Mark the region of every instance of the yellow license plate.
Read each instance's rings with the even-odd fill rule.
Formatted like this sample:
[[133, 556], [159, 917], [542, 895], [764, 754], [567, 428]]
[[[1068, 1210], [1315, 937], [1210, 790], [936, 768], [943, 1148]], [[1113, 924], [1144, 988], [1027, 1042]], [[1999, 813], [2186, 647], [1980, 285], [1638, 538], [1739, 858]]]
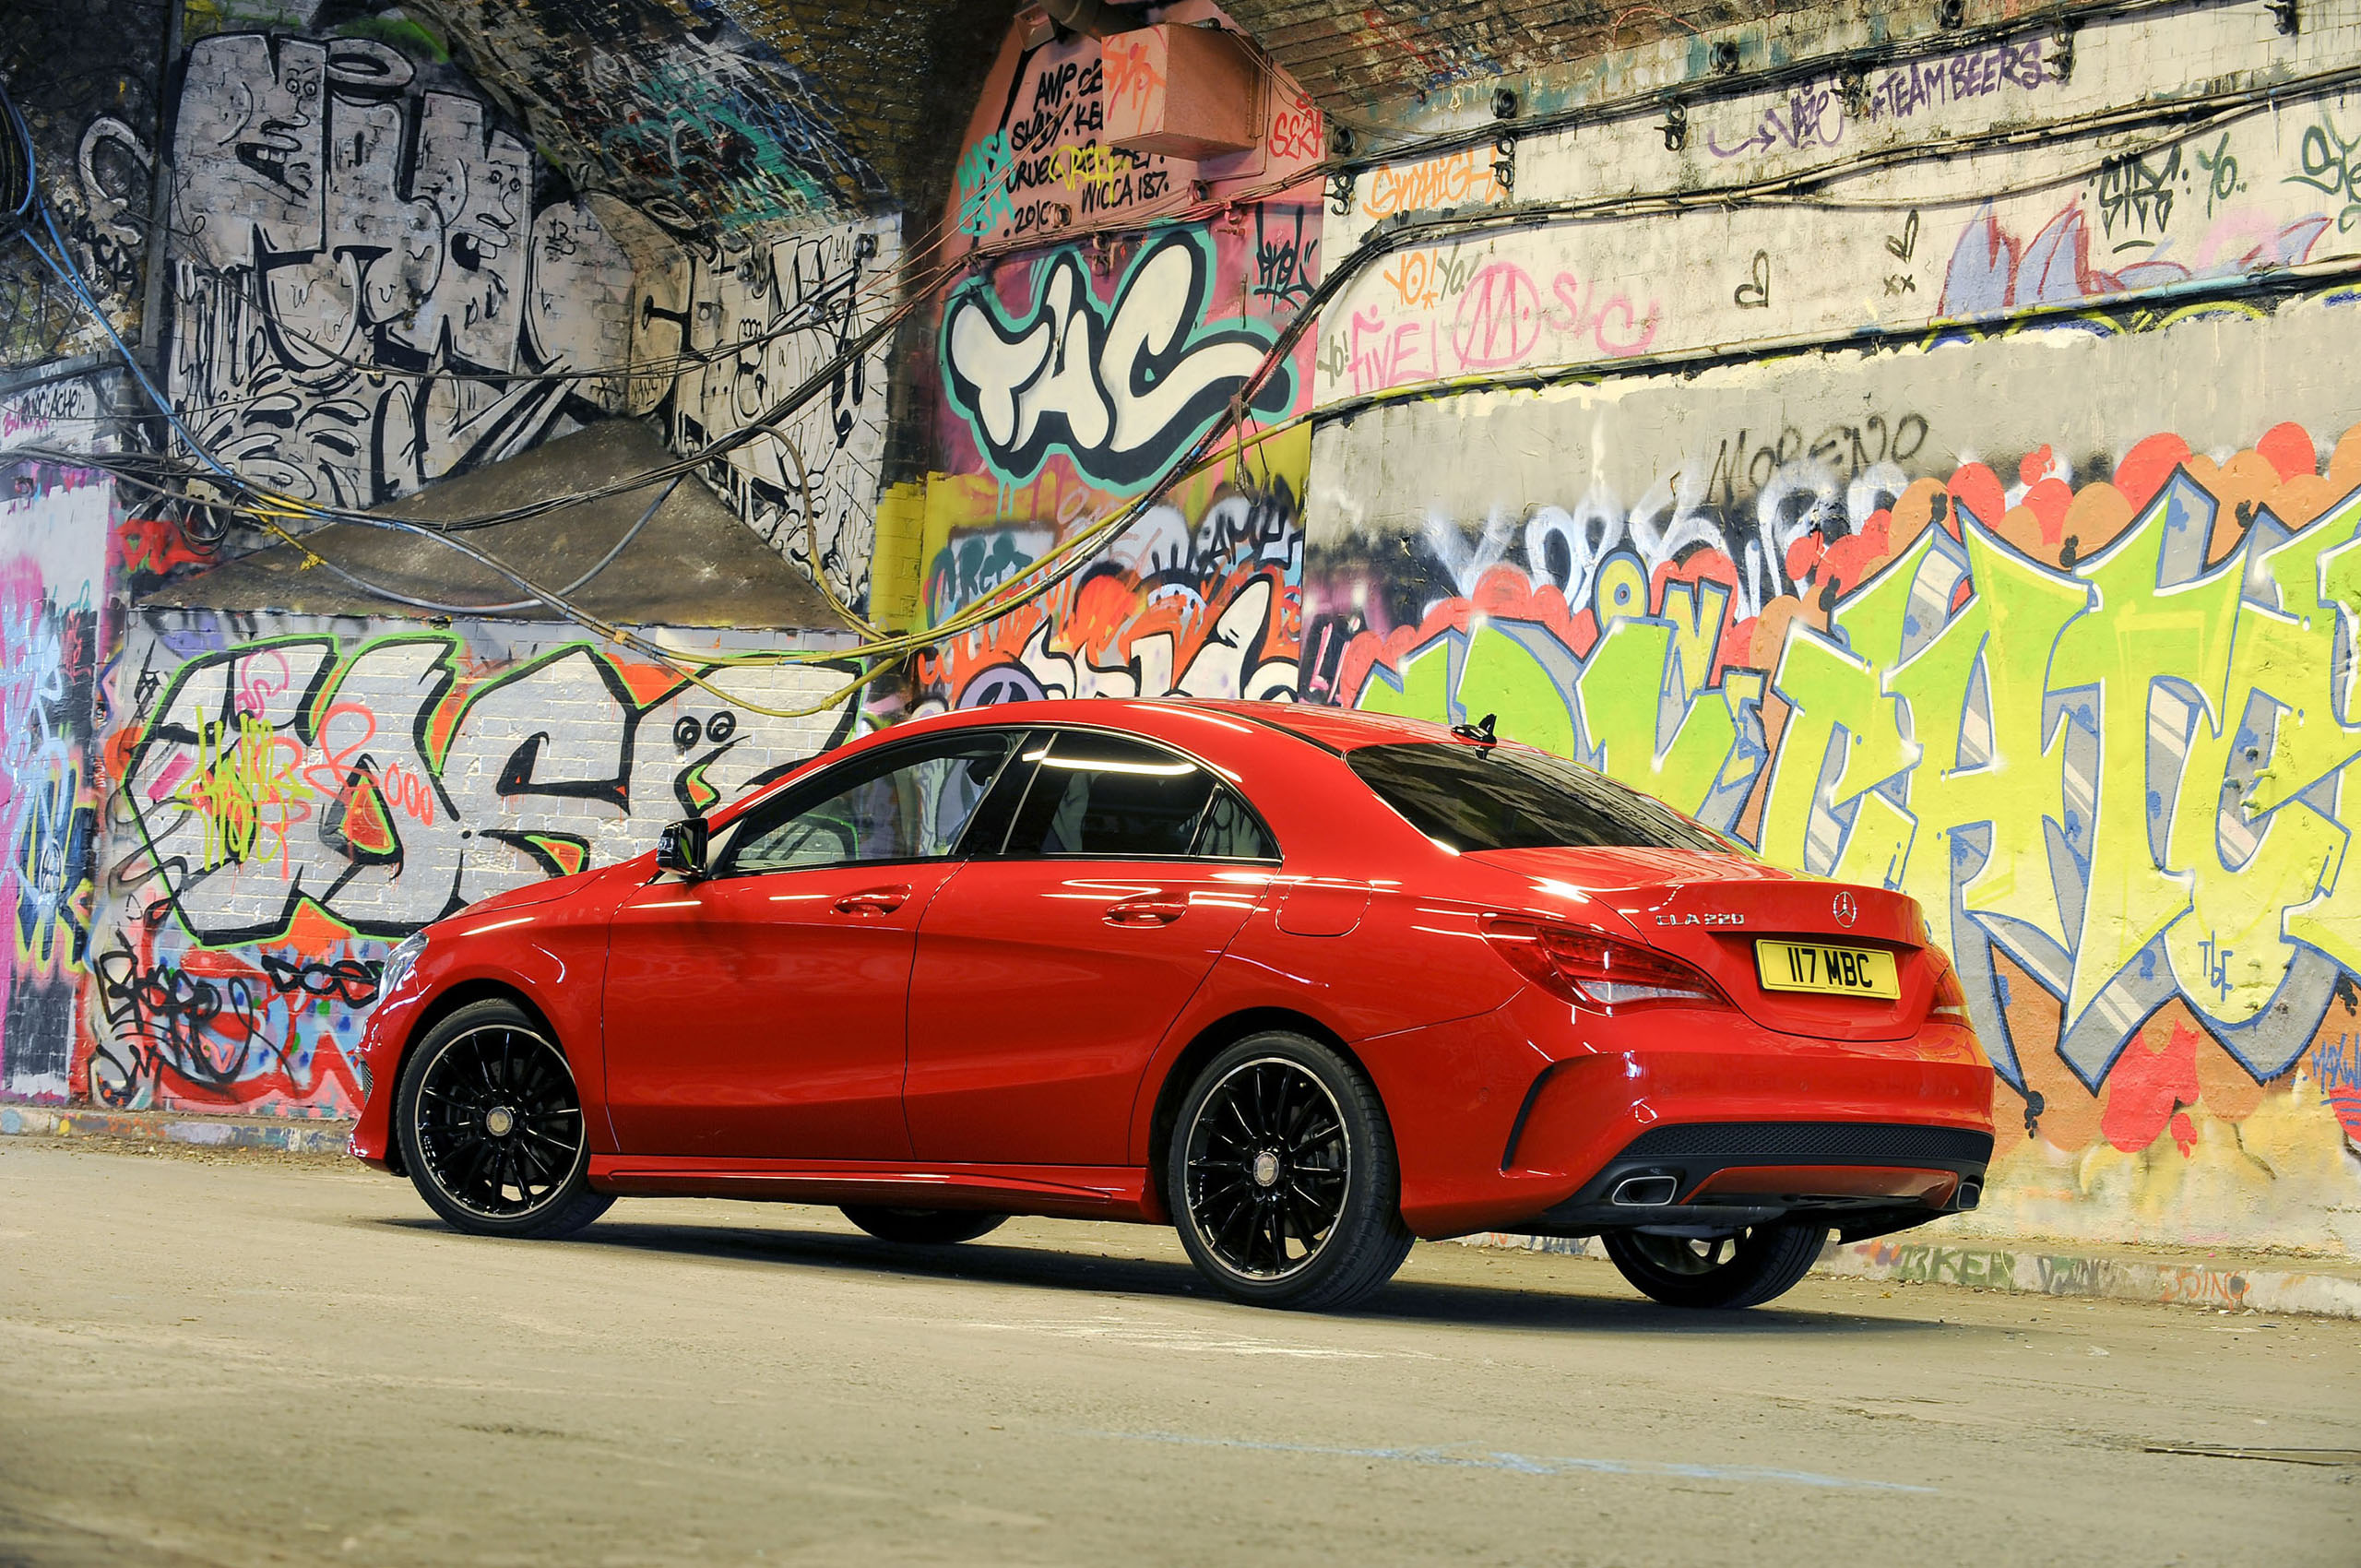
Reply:
[[1896, 963], [1892, 952], [1824, 944], [1761, 940], [1756, 943], [1760, 982], [1765, 990], [1897, 999], [1899, 994]]

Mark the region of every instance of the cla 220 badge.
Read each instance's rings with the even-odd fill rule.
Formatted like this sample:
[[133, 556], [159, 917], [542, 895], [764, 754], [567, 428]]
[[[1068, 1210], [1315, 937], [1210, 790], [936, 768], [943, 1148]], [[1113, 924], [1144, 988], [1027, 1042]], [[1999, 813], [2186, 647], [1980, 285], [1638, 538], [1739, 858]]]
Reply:
[[1655, 923], [1660, 927], [1710, 926], [1729, 927], [1745, 925], [1745, 915], [1734, 912], [1705, 912], [1686, 914], [1656, 915]]

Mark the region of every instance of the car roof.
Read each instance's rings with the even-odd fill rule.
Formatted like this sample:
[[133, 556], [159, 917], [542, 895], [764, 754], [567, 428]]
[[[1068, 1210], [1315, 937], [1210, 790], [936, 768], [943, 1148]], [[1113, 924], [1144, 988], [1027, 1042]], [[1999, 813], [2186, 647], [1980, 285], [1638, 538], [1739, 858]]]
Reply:
[[956, 710], [933, 716], [934, 720], [960, 726], [987, 723], [1085, 723], [1117, 730], [1131, 729], [1135, 721], [1191, 712], [1224, 716], [1280, 732], [1337, 754], [1370, 745], [1407, 742], [1452, 742], [1449, 727], [1429, 720], [1301, 703], [1182, 697], [1151, 698], [1090, 698], [1039, 699]]
[[1453, 738], [1448, 726], [1438, 722], [1401, 716], [1302, 703], [1211, 699], [1179, 699], [1190, 707], [1234, 715], [1277, 729], [1331, 751], [1342, 753], [1368, 745], [1410, 742], [1451, 742]]

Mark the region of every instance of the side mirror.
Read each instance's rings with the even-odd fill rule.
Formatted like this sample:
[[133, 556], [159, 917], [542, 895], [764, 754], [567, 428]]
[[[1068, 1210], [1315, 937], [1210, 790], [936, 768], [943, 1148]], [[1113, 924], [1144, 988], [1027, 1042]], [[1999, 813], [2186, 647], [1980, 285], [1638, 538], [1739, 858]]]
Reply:
[[670, 825], [662, 830], [656, 851], [657, 863], [661, 870], [674, 873], [690, 881], [706, 876], [709, 826], [703, 817], [692, 817]]

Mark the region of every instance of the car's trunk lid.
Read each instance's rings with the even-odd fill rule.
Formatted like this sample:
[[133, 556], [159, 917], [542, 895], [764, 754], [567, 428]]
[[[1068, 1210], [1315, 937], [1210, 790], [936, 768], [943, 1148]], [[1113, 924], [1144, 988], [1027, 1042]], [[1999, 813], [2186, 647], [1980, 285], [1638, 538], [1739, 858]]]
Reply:
[[[1750, 1016], [1767, 1028], [1829, 1039], [1889, 1039], [1913, 1035], [1927, 1017], [1935, 980], [1924, 950], [1925, 926], [1916, 901], [1899, 893], [1809, 877], [1741, 857], [1672, 848], [1549, 848], [1477, 852], [1465, 859], [1555, 885], [1577, 889], [1621, 915], [1648, 943], [1700, 967]], [[1756, 944], [1766, 939], [1841, 950], [1880, 949], [1893, 955], [1899, 995], [1892, 999], [1765, 989], [1759, 975]]]

